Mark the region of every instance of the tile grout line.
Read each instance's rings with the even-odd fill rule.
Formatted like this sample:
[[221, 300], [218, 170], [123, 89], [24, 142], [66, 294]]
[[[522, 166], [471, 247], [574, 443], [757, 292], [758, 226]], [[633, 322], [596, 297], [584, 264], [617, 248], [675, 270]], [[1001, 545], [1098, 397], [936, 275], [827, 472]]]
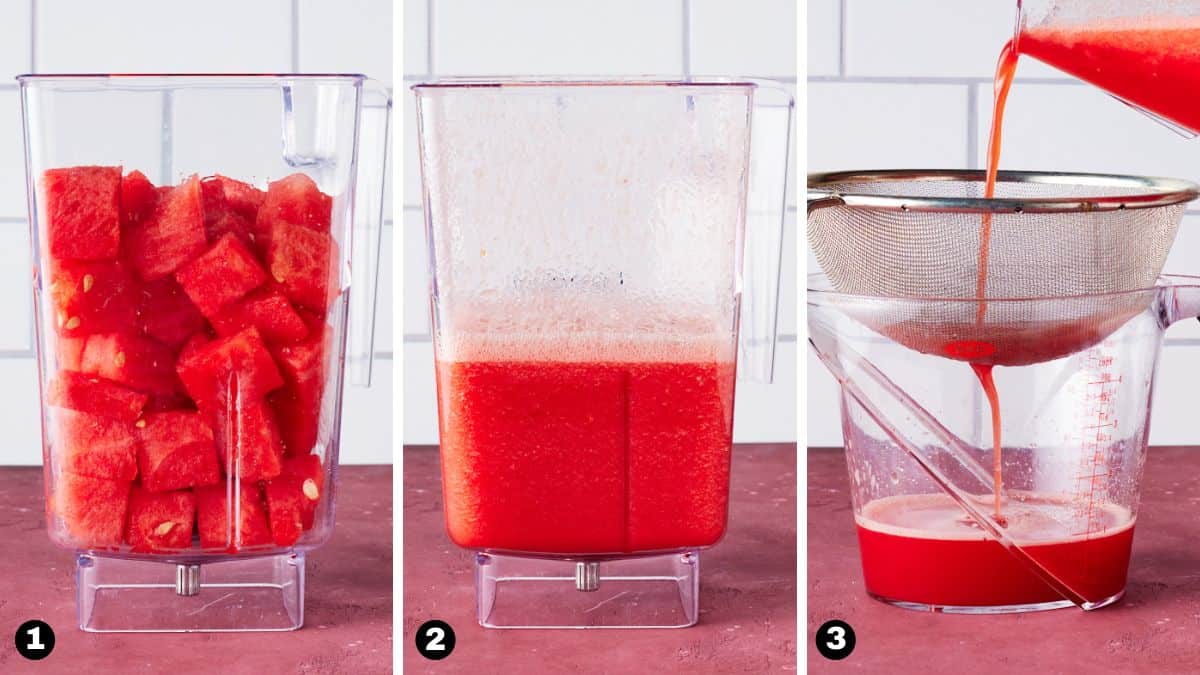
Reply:
[[682, 48], [682, 65], [683, 75], [685, 80], [691, 78], [691, 62], [690, 58], [691, 44], [691, 23], [690, 0], [681, 0]]
[[29, 63], [30, 73], [37, 73], [36, 54], [37, 32], [37, 0], [30, 0], [30, 44]]
[[838, 37], [839, 41], [838, 68], [838, 77], [843, 79], [846, 75], [847, 37], [846, 25], [847, 7], [847, 0], [840, 0], [839, 5], [839, 22]]
[[299, 36], [300, 32], [299, 21], [299, 15], [300, 11], [299, 4], [300, 0], [291, 0], [291, 44], [290, 63], [292, 72], [296, 73], [300, 72], [300, 59]]
[[427, 13], [426, 20], [426, 28], [427, 32], [426, 39], [426, 59], [427, 57], [426, 71], [430, 77], [426, 79], [431, 79], [434, 72], [434, 0], [426, 0], [426, 9]]
[[[992, 77], [956, 76], [842, 76], [810, 75], [805, 79], [810, 83], [859, 83], [882, 84], [920, 84], [965, 85], [992, 84]], [[1083, 81], [1067, 78], [1023, 78], [1017, 77], [1015, 82], [1027, 85], [1058, 85], [1087, 86]]]

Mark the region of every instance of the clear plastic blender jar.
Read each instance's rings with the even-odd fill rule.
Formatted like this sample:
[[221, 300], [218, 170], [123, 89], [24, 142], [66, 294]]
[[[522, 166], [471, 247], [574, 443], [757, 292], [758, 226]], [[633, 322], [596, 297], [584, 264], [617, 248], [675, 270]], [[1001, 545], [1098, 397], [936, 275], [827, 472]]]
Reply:
[[[455, 544], [476, 551], [477, 619], [487, 627], [688, 626], [698, 620], [698, 551], [718, 542], [726, 531], [735, 370], [770, 375], [791, 100], [786, 94], [747, 81], [452, 81], [416, 85], [426, 230], [428, 236], [446, 527]], [[597, 589], [612, 599], [598, 606]]]
[[76, 551], [79, 626], [88, 631], [289, 630], [303, 625], [304, 554], [327, 541], [333, 528], [343, 368], [362, 384], [369, 383], [384, 167], [390, 108], [390, 95], [361, 75], [27, 75], [19, 78], [23, 105], [32, 243], [48, 533], [57, 545]]

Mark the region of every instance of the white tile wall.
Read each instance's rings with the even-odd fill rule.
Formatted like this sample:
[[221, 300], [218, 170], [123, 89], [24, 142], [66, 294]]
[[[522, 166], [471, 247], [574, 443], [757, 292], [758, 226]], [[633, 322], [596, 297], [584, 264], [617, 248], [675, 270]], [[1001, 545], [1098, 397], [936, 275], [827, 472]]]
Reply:
[[[19, 104], [13, 75], [25, 72], [290, 72], [297, 70], [335, 70], [363, 72], [390, 84], [392, 77], [390, 0], [360, 0], [334, 3], [326, 0], [212, 0], [201, 5], [147, 0], [108, 0], [104, 2], [78, 2], [74, 0], [11, 0], [0, 3], [0, 289], [7, 291], [0, 295], [0, 391], [0, 426], [8, 434], [0, 452], [0, 464], [39, 464], [41, 457], [36, 391], [36, 365], [31, 353], [30, 278], [24, 173]], [[346, 463], [387, 463], [391, 461], [392, 376], [391, 295], [390, 272], [386, 270], [379, 289], [380, 310], [374, 388], [346, 388], [341, 460]], [[385, 232], [384, 270], [391, 266], [390, 227]]]
[[[405, 86], [440, 75], [537, 75], [654, 74], [671, 76], [720, 74], [795, 80], [795, 0], [749, 0], [735, 3], [722, 0], [611, 0], [607, 2], [560, 2], [556, 0], [405, 0]], [[403, 111], [404, 155], [404, 328], [404, 443], [437, 443], [437, 422], [429, 322], [424, 232], [421, 218], [414, 101], [406, 91]], [[795, 255], [786, 255], [779, 331], [783, 333], [775, 385], [738, 384], [735, 427], [735, 441], [795, 441], [796, 433]], [[789, 220], [785, 244], [794, 244], [797, 235], [794, 215]], [[795, 203], [795, 190], [789, 194], [789, 204]], [[793, 160], [792, 180], [798, 180]]]
[[743, 0], [739, 2], [724, 0], [690, 0], [690, 67], [693, 74], [752, 74], [785, 78], [795, 78], [797, 9], [795, 0]]
[[445, 0], [431, 4], [433, 19], [432, 51], [434, 71], [440, 74], [484, 75], [507, 74], [679, 74], [683, 68], [682, 3], [678, 0], [609, 0], [605, 2], [562, 2], [558, 0], [520, 0], [505, 2], [486, 0]]
[[[999, 48], [1013, 31], [1016, 3], [1011, 0], [907, 0], [825, 0], [809, 2], [808, 171], [910, 167], [979, 168], [983, 165], [992, 100], [991, 81]], [[1006, 113], [1002, 168], [1142, 173], [1200, 179], [1196, 141], [1188, 141], [1098, 91], [1031, 59], [1022, 59]], [[1193, 381], [1200, 372], [1200, 323], [1189, 319], [1171, 328], [1163, 351], [1151, 435], [1152, 443], [1200, 443], [1200, 428], [1192, 423]], [[841, 445], [837, 385], [804, 342], [802, 328], [800, 342], [807, 353], [807, 441], [810, 446]], [[1200, 206], [1192, 206], [1197, 213], [1186, 218], [1165, 269], [1172, 273], [1200, 272]], [[819, 270], [809, 251], [806, 260], [810, 272]]]

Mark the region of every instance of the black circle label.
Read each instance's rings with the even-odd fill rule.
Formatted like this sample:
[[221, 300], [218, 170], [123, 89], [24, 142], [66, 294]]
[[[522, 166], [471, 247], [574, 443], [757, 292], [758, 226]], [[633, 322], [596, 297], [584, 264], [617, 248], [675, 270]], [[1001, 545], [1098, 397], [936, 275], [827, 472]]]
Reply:
[[415, 638], [416, 647], [420, 654], [429, 660], [440, 660], [446, 658], [453, 651], [456, 641], [455, 633], [448, 623], [437, 619], [427, 621], [418, 628]]
[[854, 631], [848, 623], [837, 619], [827, 621], [820, 626], [816, 633], [815, 642], [817, 648], [821, 655], [830, 660], [840, 660], [846, 658], [854, 650], [856, 643], [856, 636]]
[[17, 630], [15, 637], [15, 645], [18, 652], [25, 658], [31, 660], [39, 660], [45, 658], [52, 652], [55, 645], [55, 635], [48, 623], [37, 619], [24, 622]]

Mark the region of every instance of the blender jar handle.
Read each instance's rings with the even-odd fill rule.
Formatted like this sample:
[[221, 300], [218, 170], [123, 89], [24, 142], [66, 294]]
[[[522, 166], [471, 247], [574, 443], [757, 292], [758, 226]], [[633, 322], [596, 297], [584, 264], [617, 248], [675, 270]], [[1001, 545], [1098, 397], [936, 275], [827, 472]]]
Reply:
[[349, 335], [348, 344], [349, 376], [352, 384], [370, 387], [372, 373], [379, 269], [384, 199], [392, 104], [391, 91], [376, 80], [362, 80], [360, 94], [360, 111], [351, 242], [352, 248]]
[[773, 378], [777, 325], [779, 286], [786, 197], [788, 156], [791, 146], [791, 127], [795, 100], [787, 90], [777, 83], [766, 81], [755, 81], [750, 138], [750, 175], [747, 189], [738, 364], [739, 375], [747, 380], [770, 383]]

